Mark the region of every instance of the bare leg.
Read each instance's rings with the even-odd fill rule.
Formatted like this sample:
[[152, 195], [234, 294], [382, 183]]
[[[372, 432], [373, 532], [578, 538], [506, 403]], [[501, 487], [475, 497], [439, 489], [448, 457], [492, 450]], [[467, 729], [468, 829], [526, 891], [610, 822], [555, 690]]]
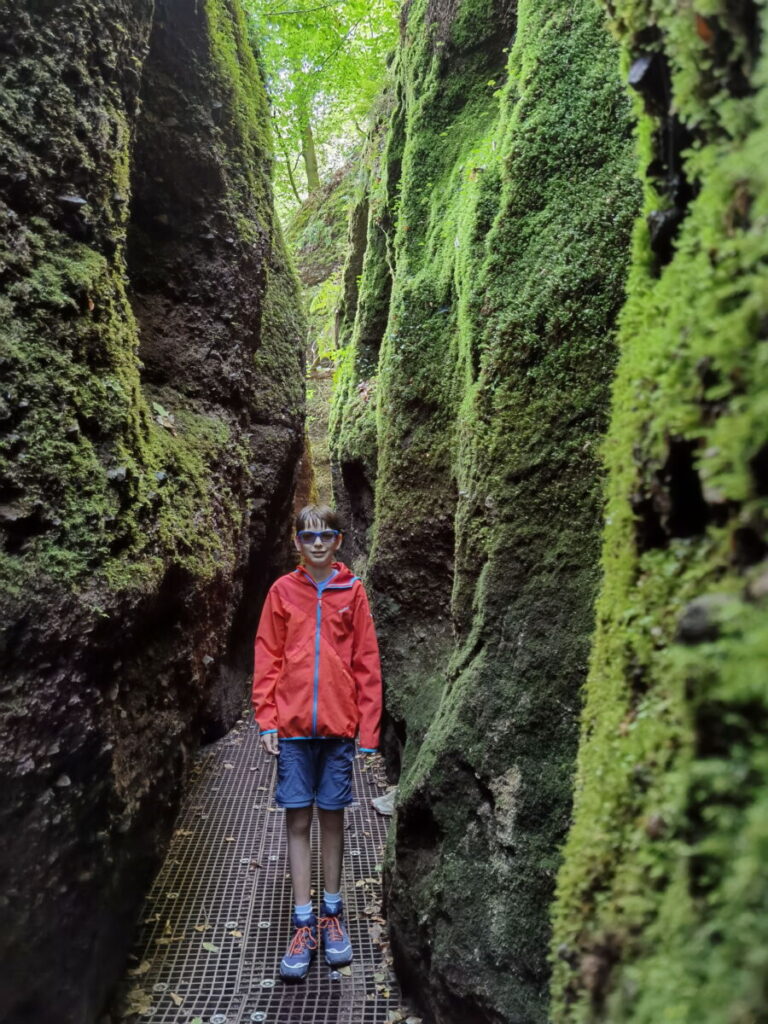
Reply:
[[310, 902], [310, 879], [311, 871], [310, 832], [312, 816], [312, 806], [302, 808], [286, 808], [286, 824], [288, 848], [288, 856], [295, 904], [306, 904]]
[[325, 810], [318, 808], [317, 810], [321, 833], [321, 856], [324, 886], [327, 891], [333, 893], [340, 891], [341, 873], [344, 843], [344, 809], [336, 810]]

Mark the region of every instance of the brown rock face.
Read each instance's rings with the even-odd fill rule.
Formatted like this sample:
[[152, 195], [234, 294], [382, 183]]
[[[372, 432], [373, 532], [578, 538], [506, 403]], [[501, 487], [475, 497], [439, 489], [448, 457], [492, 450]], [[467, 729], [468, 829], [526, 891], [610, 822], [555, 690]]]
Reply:
[[123, 965], [138, 903], [167, 842], [190, 754], [203, 738], [221, 734], [240, 714], [259, 598], [279, 559], [303, 435], [302, 313], [272, 213], [265, 100], [237, 0], [143, 2], [139, 0], [0, 0], [0, 587], [0, 713], [2, 717], [0, 903], [2, 913], [0, 1018], [9, 1024], [94, 1021]]

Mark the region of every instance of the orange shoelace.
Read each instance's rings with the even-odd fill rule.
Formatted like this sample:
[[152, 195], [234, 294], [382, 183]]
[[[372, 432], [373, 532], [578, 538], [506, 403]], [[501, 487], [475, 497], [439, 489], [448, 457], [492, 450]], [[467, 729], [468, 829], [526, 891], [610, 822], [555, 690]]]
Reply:
[[317, 941], [310, 926], [302, 926], [297, 929], [291, 942], [289, 949], [289, 955], [295, 955], [303, 953], [307, 949], [317, 949]]
[[338, 916], [333, 915], [319, 918], [319, 926], [322, 930], [324, 928], [328, 930], [331, 941], [342, 940], [343, 936]]

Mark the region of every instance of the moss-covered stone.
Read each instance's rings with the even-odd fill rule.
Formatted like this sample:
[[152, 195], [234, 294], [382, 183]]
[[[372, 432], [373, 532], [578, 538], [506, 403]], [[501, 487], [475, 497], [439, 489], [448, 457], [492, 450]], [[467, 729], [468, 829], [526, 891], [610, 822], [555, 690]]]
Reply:
[[[453, 3], [414, 2], [408, 8], [393, 72], [392, 111], [381, 171], [371, 180], [368, 242], [348, 364], [347, 405], [337, 413], [334, 446], [340, 460], [375, 467], [375, 509], [368, 572], [385, 658], [390, 763], [401, 768], [398, 806], [388, 868], [388, 905], [395, 953], [405, 981], [439, 1020], [536, 1022], [546, 1020], [548, 906], [568, 815], [580, 685], [585, 677], [597, 567], [599, 527], [598, 449], [614, 365], [613, 328], [623, 297], [631, 225], [637, 209], [628, 104], [620, 83], [617, 56], [598, 9], [590, 3]], [[375, 382], [375, 418], [353, 397], [361, 382]]]
[[603, 583], [582, 728], [574, 823], [566, 846], [555, 911], [554, 1018], [559, 1021], [734, 1023], [764, 1019], [767, 943], [765, 866], [768, 831], [765, 667], [768, 662], [766, 493], [766, 232], [768, 209], [768, 94], [765, 58], [754, 53], [768, 26], [755, 9], [707, 5], [679, 11], [654, 3], [618, 3], [613, 16], [631, 79], [638, 89], [639, 168], [646, 192], [643, 216], [636, 225], [628, 300], [622, 315], [620, 361], [605, 452], [608, 473]]
[[303, 324], [296, 282], [273, 221], [266, 101], [237, 0], [36, 3], [6, 0], [0, 4], [0, 444], [0, 655], [4, 790], [0, 818], [3, 834], [4, 922], [0, 951], [11, 986], [0, 987], [0, 1017], [12, 1023], [47, 1018], [55, 1001], [57, 1020], [82, 1024], [93, 1020], [124, 958], [136, 907], [167, 840], [189, 755], [203, 736], [219, 733], [241, 712], [257, 601], [279, 556], [303, 432]]

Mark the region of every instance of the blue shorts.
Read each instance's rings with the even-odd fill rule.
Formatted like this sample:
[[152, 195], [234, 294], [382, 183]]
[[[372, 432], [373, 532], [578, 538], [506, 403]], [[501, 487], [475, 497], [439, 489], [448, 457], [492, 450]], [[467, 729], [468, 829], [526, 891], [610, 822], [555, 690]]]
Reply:
[[300, 808], [310, 806], [315, 802], [319, 808], [326, 810], [339, 810], [353, 802], [351, 781], [355, 747], [354, 739], [313, 739], [279, 740], [275, 802], [280, 808]]

